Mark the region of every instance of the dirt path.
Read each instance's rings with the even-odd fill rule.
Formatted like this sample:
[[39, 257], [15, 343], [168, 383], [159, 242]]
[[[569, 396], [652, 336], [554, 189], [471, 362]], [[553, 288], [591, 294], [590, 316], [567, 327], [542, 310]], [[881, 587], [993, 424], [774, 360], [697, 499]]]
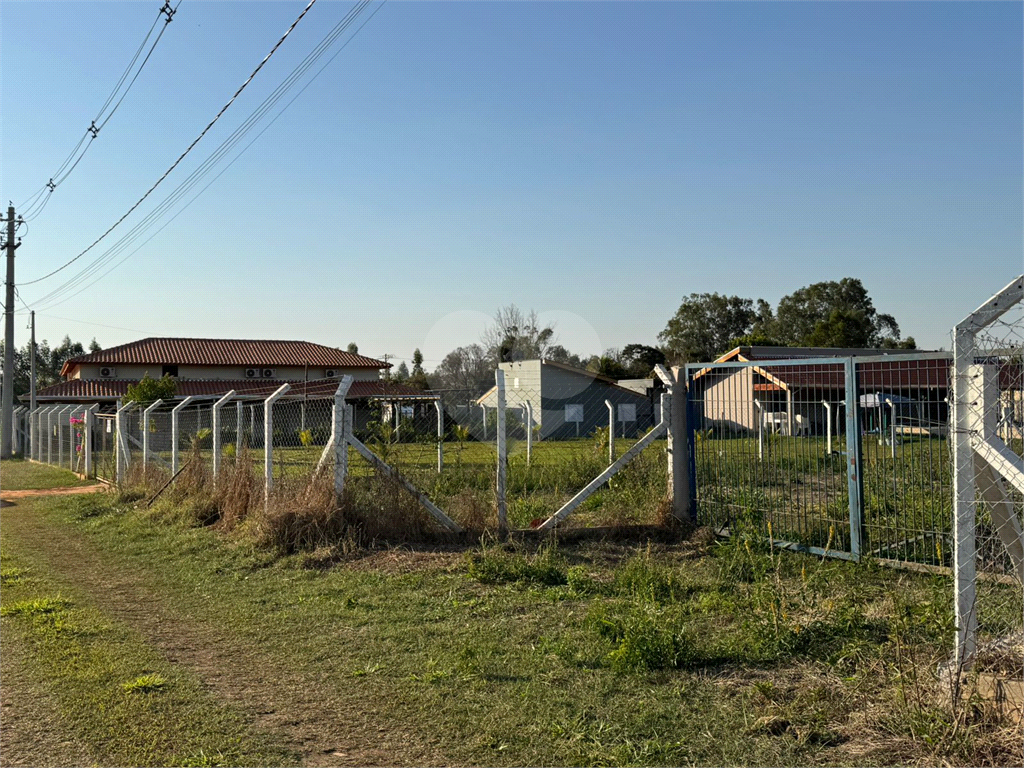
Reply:
[[15, 539], [19, 550], [34, 551], [50, 568], [107, 614], [130, 625], [172, 663], [183, 665], [194, 673], [217, 698], [232, 705], [248, 716], [255, 727], [273, 732], [277, 742], [301, 754], [305, 766], [354, 765], [438, 764], [439, 756], [415, 747], [407, 734], [383, 725], [373, 712], [344, 710], [344, 701], [325, 701], [322, 687], [309, 685], [305, 677], [281, 666], [278, 660], [269, 658], [254, 644], [176, 611], [145, 580], [145, 574], [128, 572], [117, 562], [105, 557], [71, 529], [50, 523], [44, 515], [27, 513], [28, 505], [6, 507], [3, 517], [4, 534]]
[[29, 498], [62, 495], [94, 493], [106, 490], [108, 486], [101, 484], [96, 485], [40, 489], [13, 490], [0, 492], [0, 499], [6, 501]]

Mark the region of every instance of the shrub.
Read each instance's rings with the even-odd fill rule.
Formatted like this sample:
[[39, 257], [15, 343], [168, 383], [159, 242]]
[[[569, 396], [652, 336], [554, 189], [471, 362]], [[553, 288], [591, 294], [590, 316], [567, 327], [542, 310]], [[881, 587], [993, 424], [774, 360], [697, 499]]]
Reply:
[[553, 546], [542, 546], [533, 557], [513, 552], [507, 552], [499, 548], [486, 548], [479, 552], [467, 552], [465, 557], [468, 575], [481, 583], [535, 583], [550, 586], [564, 585], [568, 582], [564, 560]]

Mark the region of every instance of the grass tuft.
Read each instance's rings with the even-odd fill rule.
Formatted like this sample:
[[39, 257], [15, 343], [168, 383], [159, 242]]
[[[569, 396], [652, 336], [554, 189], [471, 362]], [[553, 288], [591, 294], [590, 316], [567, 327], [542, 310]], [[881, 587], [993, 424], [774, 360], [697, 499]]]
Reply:
[[38, 616], [56, 613], [62, 611], [71, 605], [71, 602], [58, 596], [54, 598], [43, 598], [21, 601], [0, 607], [0, 616]]
[[168, 681], [163, 677], [157, 674], [147, 674], [138, 677], [128, 682], [122, 684], [122, 689], [129, 694], [145, 694], [160, 691], [166, 688]]

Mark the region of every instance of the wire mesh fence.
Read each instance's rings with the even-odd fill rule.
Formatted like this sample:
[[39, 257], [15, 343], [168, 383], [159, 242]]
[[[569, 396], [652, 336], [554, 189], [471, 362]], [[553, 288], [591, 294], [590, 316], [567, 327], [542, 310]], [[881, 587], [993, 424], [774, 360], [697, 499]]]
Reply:
[[955, 419], [953, 425], [955, 497], [955, 579], [957, 618], [957, 658], [984, 666], [990, 661], [1004, 668], [1011, 660], [1017, 675], [1024, 671], [1024, 633], [1021, 629], [1021, 616], [1024, 609], [1024, 443], [1024, 347], [1024, 277], [1012, 283], [954, 329], [954, 393]]
[[514, 528], [539, 527], [594, 484], [594, 491], [575, 507], [565, 523], [574, 527], [655, 523], [667, 497], [667, 467], [664, 438], [654, 440], [605, 483], [596, 480], [660, 421], [660, 403], [653, 391], [627, 389], [601, 376], [543, 364], [511, 364], [503, 367], [503, 388], [497, 387], [478, 400], [483, 413], [496, 431], [500, 418], [504, 423], [507, 470], [505, 482], [509, 526]]
[[698, 521], [722, 532], [731, 532], [738, 526], [751, 527], [776, 540], [838, 554], [856, 552], [856, 530], [851, 530], [849, 464], [850, 433], [847, 427], [847, 361], [813, 363], [778, 361], [761, 364], [714, 364], [690, 367], [690, 392], [694, 434], [695, 487]]

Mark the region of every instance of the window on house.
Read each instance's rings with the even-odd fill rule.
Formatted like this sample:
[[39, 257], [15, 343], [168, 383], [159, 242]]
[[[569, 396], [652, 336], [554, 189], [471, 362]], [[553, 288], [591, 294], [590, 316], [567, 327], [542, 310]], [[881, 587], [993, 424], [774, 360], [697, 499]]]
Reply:
[[162, 368], [162, 376], [167, 375], [174, 377], [178, 376], [178, 365], [164, 365]]

